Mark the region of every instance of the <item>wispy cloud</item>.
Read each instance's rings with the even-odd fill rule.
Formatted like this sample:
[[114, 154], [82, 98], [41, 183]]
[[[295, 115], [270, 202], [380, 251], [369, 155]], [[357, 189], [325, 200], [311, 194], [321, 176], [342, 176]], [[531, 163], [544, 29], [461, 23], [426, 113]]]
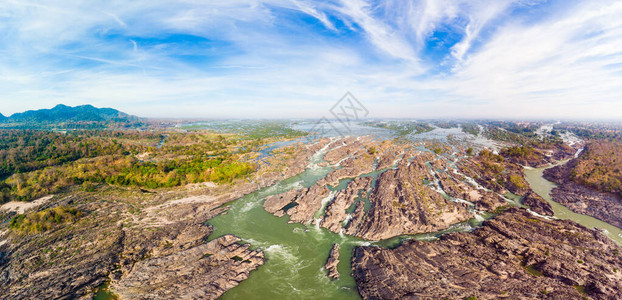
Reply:
[[622, 5], [617, 1], [576, 1], [571, 4], [560, 1], [521, 0], [479, 1], [455, 0], [383, 1], [355, 0], [312, 1], [308, 0], [150, 1], [90, 1], [80, 2], [59, 0], [45, 5], [32, 1], [7, 1], [0, 5], [0, 101], [4, 114], [60, 103], [112, 106], [143, 116], [236, 117], [318, 117], [346, 91], [351, 91], [368, 105], [374, 117], [622, 117]]

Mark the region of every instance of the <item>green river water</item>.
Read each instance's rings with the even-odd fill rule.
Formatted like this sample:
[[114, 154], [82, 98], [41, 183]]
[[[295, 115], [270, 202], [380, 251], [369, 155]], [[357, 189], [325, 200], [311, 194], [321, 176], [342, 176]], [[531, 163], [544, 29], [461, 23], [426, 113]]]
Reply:
[[[350, 254], [355, 246], [369, 243], [349, 236], [336, 234], [314, 225], [288, 224], [288, 217], [278, 218], [264, 210], [262, 205], [265, 197], [287, 191], [293, 188], [309, 187], [333, 169], [329, 167], [320, 168], [315, 165], [303, 173], [272, 186], [247, 195], [231, 203], [228, 213], [215, 217], [207, 222], [215, 228], [210, 238], [214, 239], [226, 234], [234, 234], [250, 244], [263, 250], [267, 259], [264, 265], [252, 272], [249, 278], [223, 295], [221, 299], [359, 299], [354, 280], [350, 275]], [[332, 282], [323, 267], [334, 243], [340, 244], [340, 259], [339, 270], [341, 278]], [[313, 163], [319, 162], [320, 157], [315, 157]]]
[[533, 191], [538, 194], [551, 204], [556, 218], [563, 219], [570, 219], [588, 228], [596, 228], [600, 229], [610, 238], [620, 245], [622, 245], [622, 230], [612, 225], [597, 219], [593, 217], [573, 212], [564, 206], [552, 200], [550, 194], [553, 188], [555, 188], [556, 184], [543, 178], [543, 174], [544, 170], [550, 168], [566, 163], [568, 161], [563, 161], [552, 166], [537, 168], [525, 168], [525, 176]]
[[[296, 188], [309, 187], [331, 171], [332, 167], [318, 167], [318, 163], [322, 162], [321, 155], [315, 155], [310, 162], [311, 167], [301, 174], [250, 194], [232, 202], [227, 213], [211, 219], [207, 222], [214, 227], [214, 232], [209, 236], [212, 240], [226, 234], [234, 234], [253, 246], [262, 250], [267, 258], [265, 264], [251, 273], [249, 278], [223, 295], [221, 299], [360, 299], [351, 272], [351, 255], [354, 247], [361, 245], [377, 245], [383, 247], [394, 247], [407, 239], [432, 240], [447, 232], [469, 231], [480, 224], [487, 215], [472, 219], [466, 222], [456, 224], [442, 231], [431, 233], [395, 237], [384, 241], [372, 242], [345, 235], [334, 233], [315, 225], [289, 224], [287, 216], [279, 218], [265, 211], [263, 207], [263, 201], [267, 196], [281, 193]], [[340, 262], [338, 267], [340, 279], [332, 281], [327, 276], [327, 272], [323, 268], [334, 243], [340, 244]], [[349, 180], [342, 180], [335, 190], [344, 188]], [[376, 171], [366, 176], [376, 176], [382, 171]]]
[[[312, 158], [311, 167], [301, 174], [250, 194], [230, 203], [229, 211], [208, 221], [215, 229], [209, 239], [214, 239], [226, 234], [234, 234], [254, 247], [262, 250], [267, 258], [265, 264], [251, 273], [249, 278], [223, 295], [220, 299], [359, 299], [354, 280], [350, 274], [351, 270], [350, 260], [353, 248], [359, 245], [378, 245], [384, 247], [393, 247], [399, 245], [403, 240], [413, 238], [424, 240], [432, 240], [444, 233], [459, 231], [470, 231], [491, 215], [481, 215], [467, 222], [456, 224], [444, 231], [413, 236], [404, 236], [378, 242], [371, 242], [344, 235], [334, 233], [314, 225], [288, 224], [288, 217], [277, 218], [263, 209], [263, 201], [267, 196], [281, 193], [294, 188], [309, 187], [333, 169], [329, 167], [318, 167], [317, 164], [323, 160], [317, 155]], [[622, 234], [620, 229], [591, 217], [574, 213], [561, 205], [551, 200], [550, 192], [555, 185], [541, 177], [544, 168], [525, 168], [526, 177], [533, 190], [552, 204], [556, 217], [563, 219], [571, 219], [589, 228], [597, 227], [606, 230], [606, 234], [618, 243], [622, 243]], [[339, 267], [340, 279], [332, 281], [328, 278], [323, 267], [334, 242], [340, 245], [340, 260]]]

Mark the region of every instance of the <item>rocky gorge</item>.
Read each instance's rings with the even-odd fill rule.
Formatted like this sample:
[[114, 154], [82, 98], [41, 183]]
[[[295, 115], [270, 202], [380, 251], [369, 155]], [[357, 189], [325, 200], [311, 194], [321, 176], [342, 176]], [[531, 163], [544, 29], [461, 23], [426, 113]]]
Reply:
[[622, 295], [622, 259], [620, 255], [620, 247], [596, 231], [590, 230], [570, 221], [551, 221], [533, 216], [522, 209], [512, 208], [496, 218], [484, 222], [483, 226], [469, 233], [455, 233], [444, 235], [439, 241], [427, 242], [410, 240], [392, 250], [375, 247], [357, 247], [354, 251], [352, 262], [353, 274], [357, 281], [360, 294], [364, 299], [434, 299], [440, 298], [461, 299], [471, 297], [470, 299], [514, 299], [518, 298], [537, 299], [579, 299], [586, 297], [597, 299], [619, 299]]

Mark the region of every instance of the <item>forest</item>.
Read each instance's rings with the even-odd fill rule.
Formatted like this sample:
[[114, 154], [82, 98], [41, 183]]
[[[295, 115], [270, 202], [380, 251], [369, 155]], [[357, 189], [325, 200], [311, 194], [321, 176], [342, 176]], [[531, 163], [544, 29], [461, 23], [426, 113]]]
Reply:
[[234, 134], [220, 134], [204, 131], [179, 132], [175, 131], [166, 132], [158, 131], [149, 132], [130, 130], [124, 131], [94, 130], [62, 132], [26, 130], [0, 130], [0, 203], [16, 200], [29, 201], [51, 193], [57, 193], [68, 187], [80, 185], [87, 191], [92, 191], [100, 184], [137, 187], [150, 189], [175, 187], [187, 184], [211, 181], [217, 183], [229, 183], [239, 178], [243, 178], [255, 171], [257, 165], [242, 158], [245, 154], [256, 150], [267, 136], [261, 138], [254, 131], [253, 136]]
[[595, 188], [601, 191], [607, 192], [616, 193], [622, 196], [622, 142], [618, 141], [609, 141], [598, 140], [589, 142], [583, 153], [578, 160], [576, 165], [571, 172], [571, 176], [574, 181], [581, 184]]

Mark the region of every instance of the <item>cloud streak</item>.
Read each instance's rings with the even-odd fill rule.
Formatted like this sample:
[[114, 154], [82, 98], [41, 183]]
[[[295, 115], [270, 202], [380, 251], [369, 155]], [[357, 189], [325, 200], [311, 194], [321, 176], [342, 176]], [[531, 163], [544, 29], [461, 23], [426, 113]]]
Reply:
[[131, 1], [88, 2], [60, 1], [45, 5], [27, 1], [6, 1], [0, 9], [0, 100], [4, 114], [63, 103], [111, 106], [142, 116], [169, 117], [321, 117], [345, 91], [351, 91], [370, 108], [371, 116], [416, 118], [445, 117], [622, 118], [622, 5], [615, 1], [578, 1], [571, 5], [564, 2], [526, 0], [480, 1], [452, 0], [386, 1], [342, 0], [326, 1], [286, 0], [206, 2], [200, 1], [159, 1]]

